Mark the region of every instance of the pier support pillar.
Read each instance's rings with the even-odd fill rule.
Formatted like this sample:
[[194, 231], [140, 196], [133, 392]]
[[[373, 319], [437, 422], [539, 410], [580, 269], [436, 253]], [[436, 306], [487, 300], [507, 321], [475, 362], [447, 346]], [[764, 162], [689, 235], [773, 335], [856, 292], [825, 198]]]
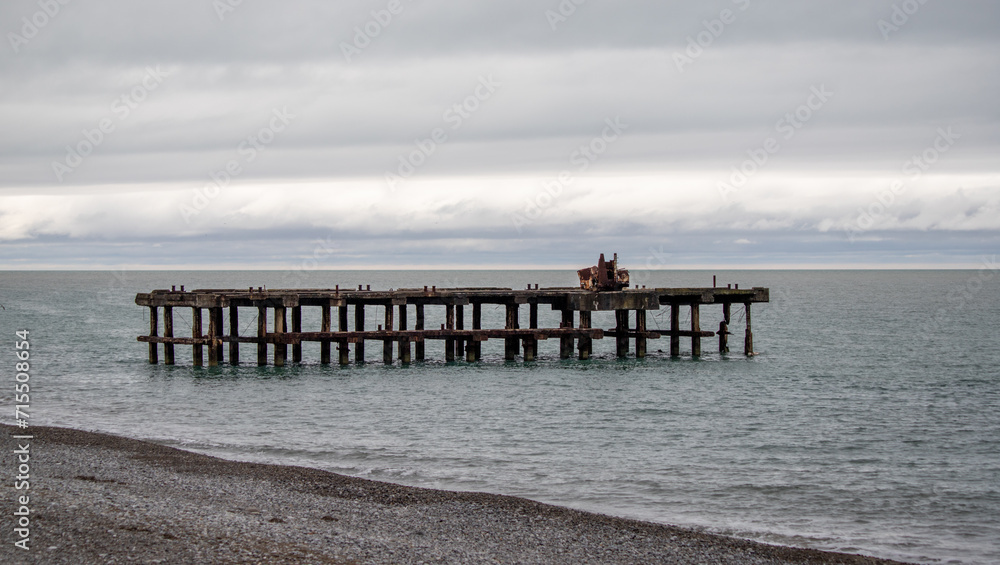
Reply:
[[[192, 337], [196, 339], [202, 339], [202, 313], [201, 308], [195, 307], [192, 310]], [[204, 364], [203, 355], [204, 350], [202, 344], [195, 344], [192, 349], [193, 361], [193, 366], [201, 367]]]
[[[415, 323], [414, 330], [421, 330], [425, 329], [424, 325], [425, 321], [424, 314], [424, 304], [415, 304]], [[414, 344], [415, 352], [416, 361], [423, 361], [425, 357], [425, 344], [423, 340], [419, 340]]]
[[616, 353], [618, 358], [625, 358], [628, 356], [629, 344], [628, 336], [629, 328], [629, 310], [616, 310]]
[[691, 305], [691, 329], [693, 333], [692, 338], [692, 355], [695, 357], [701, 357], [701, 338], [698, 332], [700, 332], [700, 323], [699, 304], [696, 303]]
[[[293, 306], [291, 310], [291, 331], [294, 333], [299, 333], [302, 331], [301, 310], [301, 306]], [[292, 359], [293, 363], [300, 363], [302, 360], [302, 346], [300, 341], [292, 345]]]
[[744, 304], [745, 308], [746, 327], [745, 334], [745, 355], [750, 356], [754, 355], [753, 342], [753, 338], [751, 322], [751, 303], [748, 302]]
[[[455, 322], [457, 330], [464, 330], [464, 305], [456, 305], [456, 310], [455, 312], [456, 318]], [[455, 358], [460, 359], [464, 356], [467, 345], [465, 339], [455, 339]]]
[[239, 356], [239, 343], [238, 339], [240, 334], [239, 323], [238, 307], [231, 303], [229, 310], [229, 318], [230, 326], [229, 359], [230, 365], [239, 365], [240, 361]]
[[476, 348], [480, 342], [473, 339], [471, 339], [467, 342], [465, 354], [466, 362], [471, 363], [478, 361], [477, 357]]
[[[384, 310], [384, 330], [388, 332], [393, 331], [394, 325], [394, 310], [393, 305], [390, 303], [385, 305]], [[383, 340], [383, 363], [386, 365], [392, 365], [394, 360], [393, 357], [393, 340], [388, 338]]]
[[[519, 329], [518, 313], [519, 304], [506, 304], [506, 320], [505, 329]], [[509, 337], [505, 339], [505, 360], [510, 361], [515, 360], [518, 352], [518, 339]]]
[[[401, 363], [408, 364], [411, 362], [411, 345], [408, 337], [399, 339], [398, 346], [398, 356]], [[399, 305], [398, 319], [398, 329], [401, 331], [406, 331], [408, 327], [407, 314], [407, 306], [404, 304]]]
[[224, 362], [224, 352], [225, 348], [223, 338], [225, 334], [224, 310], [221, 306], [210, 310], [216, 318], [216, 323], [217, 333], [216, 338], [217, 340], [215, 346], [217, 350], [217, 355], [218, 363], [221, 364]]
[[[579, 359], [584, 360], [589, 359], [592, 353], [592, 347], [593, 339], [590, 337], [581, 337], [578, 342], [579, 354]], [[582, 329], [587, 329], [591, 328], [591, 311], [580, 311], [580, 322], [579, 327]]]
[[[150, 324], [150, 337], [158, 337], [158, 308], [155, 306], [149, 306]], [[149, 357], [149, 364], [158, 364], [158, 346], [156, 342], [152, 341], [148, 343]]]
[[[523, 338], [522, 342], [523, 360], [526, 362], [535, 361], [537, 355], [538, 341], [534, 336]], [[538, 303], [529, 303], [529, 329], [538, 329]]]
[[[481, 319], [482, 305], [479, 303], [473, 303], [472, 324], [472, 329], [476, 330], [481, 329]], [[469, 345], [472, 352], [472, 357], [471, 361], [477, 361], [481, 360], [481, 349], [482, 341], [471, 341]]]
[[[338, 347], [339, 365], [348, 365], [350, 362], [350, 352], [349, 345], [347, 340], [340, 340], [338, 343]], [[348, 306], [338, 306], [338, 332], [348, 332]]]
[[529, 338], [522, 339], [523, 351], [523, 361], [528, 362], [535, 361], [536, 354], [535, 350], [537, 346], [537, 340]]
[[[574, 340], [572, 336], [562, 336], [560, 339], [560, 359], [567, 359], [572, 358], [574, 346]], [[570, 309], [563, 309], [561, 312], [561, 328], [574, 328], [574, 311]]]
[[[524, 361], [535, 361], [538, 351], [538, 341], [534, 336], [523, 338], [522, 345], [523, 357]], [[529, 329], [538, 329], [538, 303], [529, 303]]]
[[[355, 318], [354, 331], [364, 331], [365, 323], [365, 306], [361, 303], [357, 303], [355, 306]], [[355, 363], [362, 364], [365, 362], [365, 344], [363, 338], [359, 338], [358, 342], [355, 345]]]
[[411, 343], [409, 338], [402, 338], [399, 342], [399, 359], [402, 364], [410, 364], [412, 360], [411, 357]]
[[[455, 329], [455, 306], [449, 303], [446, 307], [446, 329], [451, 330]], [[446, 362], [453, 362], [455, 359], [455, 340], [450, 338], [445, 340], [445, 354]]]
[[645, 334], [647, 327], [646, 310], [642, 309], [638, 309], [635, 311], [636, 319], [636, 329], [637, 335], [635, 340], [636, 358], [645, 358], [647, 351], [647, 338]]
[[679, 330], [679, 314], [680, 308], [678, 303], [671, 303], [671, 319], [670, 350], [670, 355], [677, 358], [680, 354], [680, 337], [678, 334]]
[[267, 316], [267, 306], [258, 306], [257, 329], [257, 362], [258, 366], [267, 366], [267, 345], [266, 338]]
[[729, 353], [728, 339], [729, 331], [728, 331], [731, 318], [731, 303], [725, 302], [723, 305], [723, 320], [720, 324], [719, 333], [719, 353]]
[[[321, 332], [326, 333], [331, 332], [331, 306], [328, 304], [321, 307]], [[331, 341], [325, 340], [320, 343], [321, 357], [321, 364], [331, 364]]]
[[[283, 306], [274, 306], [274, 333], [279, 340], [283, 336], [279, 335], [286, 332], [286, 308]], [[287, 344], [276, 341], [274, 345], [274, 366], [279, 367], [284, 366], [287, 358]]]
[[[173, 321], [172, 306], [164, 306], [164, 337], [174, 337], [173, 326]], [[174, 365], [175, 361], [174, 350], [174, 344], [170, 343], [164, 343], [164, 361], [166, 365]]]
[[219, 365], [220, 360], [219, 351], [221, 347], [221, 342], [219, 341], [220, 328], [219, 320], [221, 317], [221, 308], [208, 308], [209, 318], [209, 327], [208, 336], [209, 340], [208, 353], [208, 367], [215, 367]]

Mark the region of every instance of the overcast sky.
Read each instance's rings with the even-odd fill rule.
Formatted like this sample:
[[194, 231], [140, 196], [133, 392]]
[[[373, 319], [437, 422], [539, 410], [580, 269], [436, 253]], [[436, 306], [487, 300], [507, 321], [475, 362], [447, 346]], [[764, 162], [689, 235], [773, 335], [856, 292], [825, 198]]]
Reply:
[[1000, 248], [1000, 7], [994, 1], [897, 0], [776, 1], [436, 0], [307, 1], [221, 0], [124, 1], [6, 0], [0, 6], [5, 43], [0, 50], [0, 268], [272, 268], [570, 266], [593, 265], [598, 253], [619, 253], [627, 267], [979, 266]]

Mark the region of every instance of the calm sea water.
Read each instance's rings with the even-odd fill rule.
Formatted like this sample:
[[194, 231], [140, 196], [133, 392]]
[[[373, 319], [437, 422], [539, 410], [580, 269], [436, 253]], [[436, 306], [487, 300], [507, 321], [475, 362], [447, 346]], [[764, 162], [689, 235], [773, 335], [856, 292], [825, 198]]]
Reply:
[[[682, 341], [683, 357], [677, 361], [656, 350], [668, 347], [667, 339], [650, 342], [651, 355], [643, 360], [615, 360], [613, 339], [595, 342], [596, 359], [559, 361], [557, 340], [542, 342], [537, 363], [503, 362], [501, 341], [487, 342], [483, 364], [444, 363], [441, 343], [428, 344], [429, 361], [407, 367], [381, 365], [381, 344], [370, 343], [367, 366], [320, 366], [318, 345], [304, 347], [305, 363], [283, 368], [247, 366], [196, 369], [190, 366], [190, 348], [178, 348], [177, 366], [150, 366], [136, 336], [148, 332], [148, 310], [134, 305], [134, 293], [183, 284], [188, 288], [371, 286], [376, 289], [422, 286], [567, 286], [576, 283], [571, 271], [313, 272], [303, 279], [278, 272], [0, 272], [0, 360], [12, 368], [14, 330], [29, 328], [33, 356], [32, 423], [112, 432], [235, 459], [302, 465], [408, 485], [509, 494], [594, 511], [687, 526], [775, 543], [861, 553], [927, 563], [1000, 563], [1000, 273], [985, 271], [812, 271], [674, 272], [632, 273], [648, 286], [709, 286], [712, 273], [723, 283], [771, 287], [772, 304], [753, 307], [757, 357], [720, 356], [709, 339], [702, 359], [691, 360], [689, 339]], [[721, 306], [702, 307], [702, 327], [717, 328]], [[174, 313], [177, 336], [191, 331], [186, 309]], [[503, 312], [484, 308], [484, 323], [500, 327]], [[10, 386], [3, 385], [4, 421], [12, 422]], [[669, 327], [669, 313], [654, 312], [649, 326]], [[595, 314], [595, 327], [613, 327], [613, 314]], [[252, 312], [241, 310], [247, 335], [256, 331]], [[318, 312], [305, 311], [304, 327], [319, 327]], [[736, 340], [741, 347], [742, 317], [734, 308]], [[543, 323], [559, 324], [552, 312], [542, 312]], [[430, 308], [428, 326], [443, 316]], [[254, 360], [252, 347], [244, 346], [244, 360]]]

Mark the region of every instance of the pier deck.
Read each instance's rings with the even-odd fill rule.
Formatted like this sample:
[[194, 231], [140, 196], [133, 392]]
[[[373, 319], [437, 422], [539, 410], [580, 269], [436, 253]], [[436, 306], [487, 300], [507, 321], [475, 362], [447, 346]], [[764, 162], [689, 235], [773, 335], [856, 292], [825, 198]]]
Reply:
[[[692, 339], [692, 356], [701, 356], [701, 338], [719, 337], [719, 352], [727, 353], [732, 304], [743, 305], [745, 312], [744, 354], [753, 355], [750, 304], [770, 301], [768, 288], [741, 289], [728, 287], [627, 289], [616, 291], [592, 291], [569, 287], [535, 288], [520, 290], [505, 288], [424, 288], [385, 290], [355, 289], [238, 289], [156, 290], [136, 295], [135, 304], [150, 308], [150, 333], [136, 339], [149, 344], [149, 363], [159, 363], [159, 344], [163, 344], [164, 363], [174, 365], [176, 345], [192, 346], [194, 366], [204, 365], [204, 348], [208, 347], [208, 366], [224, 363], [224, 347], [228, 343], [228, 363], [240, 364], [240, 343], [256, 343], [257, 365], [267, 365], [269, 345], [274, 366], [283, 366], [288, 359], [288, 346], [292, 348], [292, 362], [302, 361], [302, 342], [320, 342], [322, 363], [331, 363], [331, 345], [337, 343], [339, 364], [349, 364], [351, 348], [356, 363], [365, 363], [365, 343], [382, 342], [384, 364], [394, 363], [394, 350], [403, 364], [426, 359], [425, 341], [444, 340], [446, 361], [461, 359], [472, 362], [481, 360], [481, 343], [490, 339], [505, 340], [505, 359], [535, 360], [539, 340], [559, 339], [561, 359], [573, 357], [575, 347], [581, 360], [591, 357], [594, 340], [615, 337], [617, 357], [629, 357], [631, 339], [636, 357], [646, 356], [647, 340], [669, 337], [671, 356], [680, 356], [680, 337]], [[721, 304], [722, 316], [718, 332], [703, 330], [700, 325], [700, 306]], [[482, 328], [482, 305], [504, 306], [506, 315], [504, 328]], [[174, 336], [173, 308], [192, 309], [191, 337]], [[653, 331], [647, 330], [647, 311], [670, 307], [670, 329]], [[257, 309], [257, 333], [252, 336], [240, 336], [239, 308]], [[538, 327], [539, 304], [561, 312], [560, 327]], [[593, 311], [615, 311], [616, 326], [606, 330], [590, 326]], [[302, 329], [302, 308], [318, 308], [321, 312], [320, 327], [308, 332]], [[425, 328], [425, 307], [443, 307], [445, 323], [439, 328]], [[384, 308], [384, 321], [374, 329], [366, 329], [366, 309], [369, 305]], [[690, 310], [690, 328], [681, 330], [679, 317], [682, 306]], [[529, 312], [527, 327], [521, 327], [520, 308], [524, 304]], [[471, 307], [471, 326], [466, 328], [465, 307]], [[208, 332], [203, 331], [203, 311], [208, 310]], [[415, 318], [411, 330], [408, 319], [411, 310]], [[158, 332], [162, 309], [163, 335]], [[267, 319], [274, 321], [269, 331]], [[228, 335], [225, 325], [228, 310]]]

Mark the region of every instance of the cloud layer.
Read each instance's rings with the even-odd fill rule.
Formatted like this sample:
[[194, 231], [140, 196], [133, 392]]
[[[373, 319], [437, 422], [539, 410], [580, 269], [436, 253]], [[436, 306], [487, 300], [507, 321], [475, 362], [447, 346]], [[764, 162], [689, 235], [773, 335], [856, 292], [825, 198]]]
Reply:
[[91, 265], [294, 266], [323, 243], [325, 266], [566, 265], [614, 249], [641, 262], [650, 248], [671, 247], [677, 264], [974, 264], [1000, 240], [999, 33], [1000, 8], [994, 2], [834, 1], [791, 4], [758, 0], [703, 2], [481, 2], [465, 5], [427, 0], [373, 1], [351, 6], [321, 2], [106, 2], [99, 4], [11, 1], [0, 7], [8, 43], [0, 58], [0, 122], [8, 133], [0, 141], [0, 267]]

